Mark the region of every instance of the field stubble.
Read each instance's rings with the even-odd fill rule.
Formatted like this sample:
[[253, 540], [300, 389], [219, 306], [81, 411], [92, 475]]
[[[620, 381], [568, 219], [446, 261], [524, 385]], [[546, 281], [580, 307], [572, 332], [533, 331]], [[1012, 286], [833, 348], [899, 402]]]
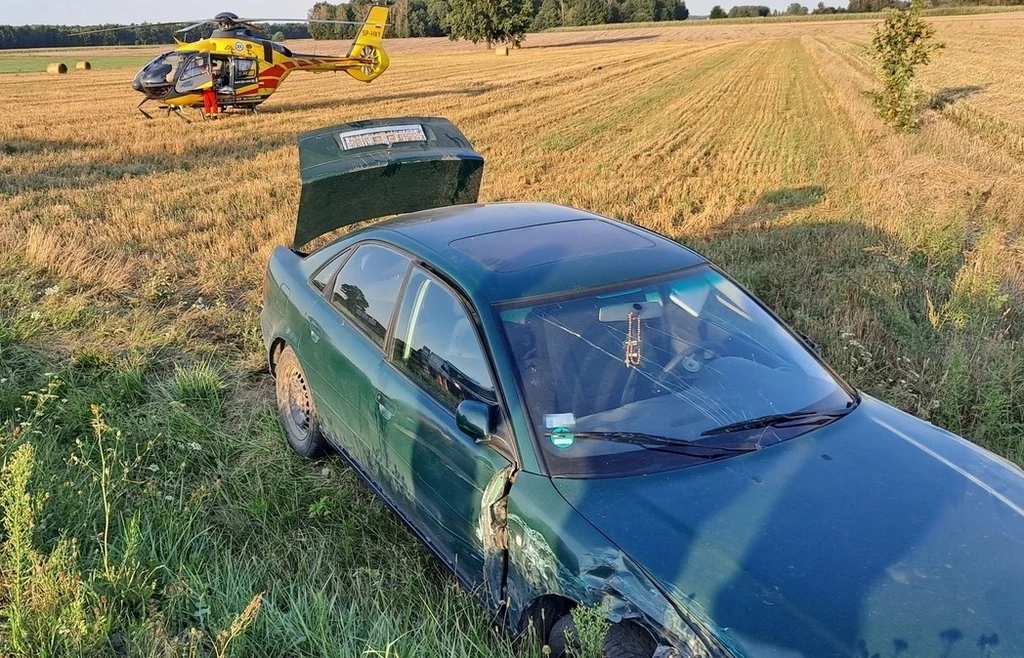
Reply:
[[288, 455], [276, 424], [256, 324], [263, 272], [271, 247], [289, 241], [298, 195], [296, 132], [350, 120], [387, 115], [444, 115], [461, 127], [487, 159], [484, 200], [548, 200], [588, 208], [659, 230], [710, 256], [821, 345], [828, 360], [860, 388], [964, 435], [1019, 463], [1024, 462], [1024, 367], [1019, 342], [1024, 291], [1024, 136], [1021, 50], [1024, 19], [1010, 15], [935, 20], [946, 47], [922, 78], [930, 98], [920, 134], [895, 137], [870, 112], [869, 24], [709, 26], [535, 35], [508, 59], [463, 45], [424, 40], [396, 44], [393, 69], [375, 85], [361, 87], [344, 76], [294, 76], [257, 116], [188, 125], [173, 119], [147, 121], [135, 113], [129, 68], [53, 79], [40, 75], [0, 76], [0, 454], [4, 457], [1, 643], [14, 655], [117, 652], [121, 655], [513, 655], [514, 647], [335, 459], [310, 464]]

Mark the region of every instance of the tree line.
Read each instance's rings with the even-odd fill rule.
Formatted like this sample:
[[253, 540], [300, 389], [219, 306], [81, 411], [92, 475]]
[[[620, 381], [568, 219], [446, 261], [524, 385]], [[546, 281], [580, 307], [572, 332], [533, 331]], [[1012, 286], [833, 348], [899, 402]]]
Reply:
[[908, 6], [910, 0], [850, 0], [847, 7], [839, 7], [827, 6], [821, 1], [812, 9], [797, 2], [792, 3], [783, 11], [773, 10], [766, 6], [760, 5], [746, 5], [734, 6], [726, 11], [719, 5], [714, 6], [709, 14], [709, 19], [732, 18], [759, 17], [789, 15], [793, 16], [846, 13], [860, 13], [877, 12], [892, 8], [900, 9]]
[[[684, 0], [394, 0], [388, 37], [445, 36], [492, 42], [508, 41], [518, 44], [527, 32], [563, 26], [578, 26], [616, 23], [685, 20], [690, 16]], [[23, 26], [0, 25], [0, 49], [165, 44], [173, 43], [174, 31], [186, 26], [181, 25], [136, 25], [120, 26], [113, 24], [86, 26], [29, 25]], [[726, 10], [718, 4], [711, 10], [710, 19], [766, 16], [874, 12], [907, 6], [906, 0], [848, 0], [847, 7], [833, 7], [819, 1], [813, 9], [794, 1], [782, 13], [763, 5], [738, 5]], [[348, 39], [354, 37], [356, 27], [351, 25], [319, 24], [273, 24], [260, 26], [264, 33], [276, 39]], [[318, 2], [308, 12], [308, 18], [360, 22], [365, 16], [373, 0], [352, 0], [347, 3]], [[922, 6], [931, 7], [1024, 4], [1024, 0], [927, 0]], [[210, 36], [212, 25], [187, 34], [189, 39]], [[95, 34], [83, 35], [78, 32], [116, 27], [121, 29]]]
[[[815, 7], [810, 8], [797, 2], [792, 3], [783, 11], [774, 10], [762, 5], [744, 5], [734, 6], [727, 11], [720, 5], [714, 6], [709, 15], [710, 19], [756, 17], [787, 15], [808, 15], [881, 12], [887, 9], [907, 9], [911, 0], [849, 0], [847, 7], [833, 7], [819, 1]], [[922, 3], [922, 7], [932, 8], [961, 6], [1024, 5], [1024, 0], [930, 0]]]
[[[152, 25], [144, 24], [125, 26], [110, 24], [85, 26], [35, 25], [18, 26], [0, 25], [0, 49], [104, 46], [169, 44], [174, 43], [174, 30], [186, 27], [186, 23], [175, 25]], [[309, 38], [309, 32], [304, 24], [262, 24], [257, 26], [266, 34], [281, 39], [296, 39]], [[208, 36], [212, 33], [213, 25], [191, 31], [185, 35], [190, 40]], [[82, 32], [109, 28], [121, 28], [106, 32], [91, 34], [78, 34]]]
[[[562, 26], [579, 26], [615, 23], [684, 20], [690, 15], [683, 0], [395, 0], [391, 8], [391, 26], [387, 32], [390, 37], [450, 36], [471, 38], [469, 33], [479, 33], [485, 42], [487, 34], [523, 33]], [[359, 21], [366, 13], [371, 0], [353, 0], [347, 3], [317, 2], [309, 12], [309, 18]], [[354, 34], [354, 27], [345, 25], [314, 24], [309, 27], [313, 39], [348, 38]], [[493, 42], [507, 39], [493, 38]]]

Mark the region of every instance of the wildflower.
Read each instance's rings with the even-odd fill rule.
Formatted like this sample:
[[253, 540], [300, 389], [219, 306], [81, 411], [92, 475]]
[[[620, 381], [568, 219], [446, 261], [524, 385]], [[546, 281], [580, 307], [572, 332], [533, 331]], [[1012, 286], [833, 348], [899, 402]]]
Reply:
[[36, 311], [35, 311], [30, 314], [30, 318], [33, 320], [38, 320], [42, 317], [40, 312]]
[[44, 292], [44, 296], [51, 296], [59, 292], [59, 285], [53, 285], [53, 286], [46, 288]]
[[202, 447], [199, 443], [195, 442], [191, 442], [187, 445], [193, 450], [195, 451], [199, 451], [203, 448]]

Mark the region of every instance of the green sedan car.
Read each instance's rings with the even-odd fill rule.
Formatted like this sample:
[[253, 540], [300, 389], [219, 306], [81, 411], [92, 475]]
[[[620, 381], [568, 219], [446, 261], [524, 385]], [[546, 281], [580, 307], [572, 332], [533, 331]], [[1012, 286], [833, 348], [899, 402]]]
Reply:
[[[270, 258], [261, 321], [285, 435], [294, 451], [309, 458], [337, 451], [466, 587], [518, 634], [532, 626], [559, 656], [574, 642], [573, 607], [602, 605], [609, 621], [604, 653], [611, 658], [728, 657], [741, 658], [1023, 656], [1024, 636], [1024, 473], [1010, 464], [962, 439], [853, 390], [822, 361], [814, 346], [705, 258], [658, 234], [574, 208], [532, 203], [476, 204], [484, 162], [458, 130], [444, 119], [409, 118], [358, 122], [300, 136], [303, 187], [294, 248], [279, 247]], [[297, 248], [341, 226], [389, 215], [400, 216], [364, 227], [307, 254]]]

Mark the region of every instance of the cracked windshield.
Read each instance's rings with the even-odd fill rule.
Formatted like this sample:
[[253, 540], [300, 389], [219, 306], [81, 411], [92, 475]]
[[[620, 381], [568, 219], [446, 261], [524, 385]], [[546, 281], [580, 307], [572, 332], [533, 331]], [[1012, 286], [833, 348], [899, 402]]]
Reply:
[[616, 474], [637, 469], [675, 468], [772, 445], [835, 418], [856, 403], [849, 391], [814, 358], [808, 349], [738, 287], [712, 268], [705, 267], [658, 282], [635, 283], [527, 306], [501, 309], [501, 319], [512, 349], [536, 437], [553, 472], [572, 476]]

